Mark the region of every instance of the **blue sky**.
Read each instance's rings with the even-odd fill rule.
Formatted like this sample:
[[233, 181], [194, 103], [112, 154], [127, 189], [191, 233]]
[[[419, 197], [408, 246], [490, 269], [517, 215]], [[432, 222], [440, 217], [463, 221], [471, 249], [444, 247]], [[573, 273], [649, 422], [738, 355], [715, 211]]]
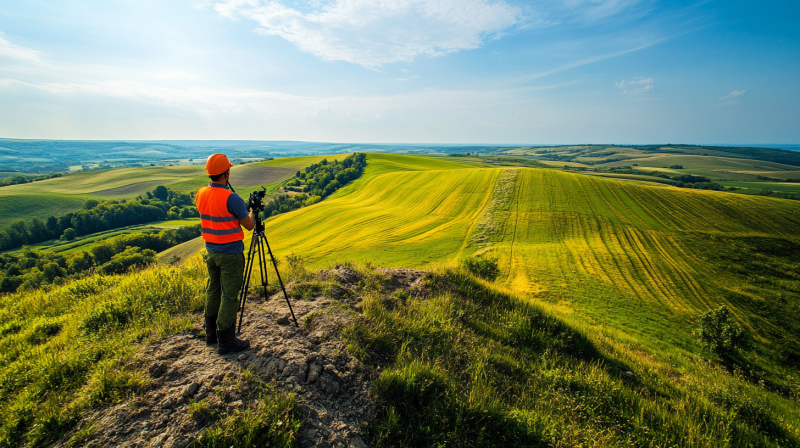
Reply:
[[243, 139], [351, 142], [510, 143], [800, 143], [800, 3], [796, 1], [715, 1], [693, 2], [634, 0], [320, 0], [306, 1], [236, 0], [182, 0], [62, 1], [30, 0], [0, 3], [0, 137], [86, 139]]

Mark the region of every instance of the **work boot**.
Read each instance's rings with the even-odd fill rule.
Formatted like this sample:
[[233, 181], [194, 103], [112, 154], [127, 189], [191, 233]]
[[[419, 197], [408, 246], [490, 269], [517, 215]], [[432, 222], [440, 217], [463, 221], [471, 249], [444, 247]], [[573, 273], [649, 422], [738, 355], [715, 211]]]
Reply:
[[217, 334], [219, 342], [218, 350], [218, 354], [223, 355], [232, 352], [237, 352], [245, 350], [249, 348], [250, 344], [248, 340], [241, 340], [237, 338], [235, 334], [236, 326], [234, 325], [224, 330], [217, 330]]
[[205, 322], [204, 327], [206, 335], [206, 344], [209, 346], [219, 343], [218, 342], [216, 327], [217, 316], [210, 317], [205, 315]]

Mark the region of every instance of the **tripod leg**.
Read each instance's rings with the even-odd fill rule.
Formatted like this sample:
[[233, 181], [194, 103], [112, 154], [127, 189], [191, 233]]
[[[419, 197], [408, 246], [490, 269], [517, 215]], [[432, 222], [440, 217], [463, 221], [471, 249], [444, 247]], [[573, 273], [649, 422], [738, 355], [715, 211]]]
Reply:
[[297, 321], [287, 294], [279, 272], [277, 263], [275, 258], [271, 250], [268, 240], [264, 234], [264, 241], [271, 260], [273, 265], [280, 285], [284, 296], [293, 318], [295, 324], [299, 329], [299, 325]]
[[255, 235], [253, 235], [248, 253], [248, 258], [246, 262], [245, 269], [243, 276], [243, 283], [239, 299], [239, 308], [240, 313], [237, 334], [240, 333], [247, 293], [248, 293], [254, 259], [257, 251], [257, 241]]

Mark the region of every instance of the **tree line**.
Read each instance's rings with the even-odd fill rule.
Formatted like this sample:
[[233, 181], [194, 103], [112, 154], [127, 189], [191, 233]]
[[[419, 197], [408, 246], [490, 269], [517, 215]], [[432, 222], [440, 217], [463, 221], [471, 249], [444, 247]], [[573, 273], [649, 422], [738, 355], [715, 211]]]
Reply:
[[168, 219], [188, 218], [200, 216], [193, 201], [194, 193], [188, 194], [176, 192], [165, 186], [157, 186], [154, 190], [146, 192], [146, 197], [140, 196], [133, 200], [116, 200], [100, 201], [92, 199], [85, 202], [83, 210], [68, 213], [59, 217], [51, 216], [45, 220], [35, 216], [28, 221], [22, 219], [14, 221], [6, 230], [0, 230], [0, 250], [7, 250], [62, 237], [69, 239], [79, 236], [123, 227]]
[[64, 175], [61, 173], [52, 173], [52, 174], [30, 177], [19, 175], [12, 176], [4, 180], [0, 181], [0, 187], [12, 185], [21, 184], [44, 180], [54, 178], [62, 177]]
[[135, 234], [117, 236], [93, 244], [89, 250], [66, 255], [52, 252], [39, 251], [26, 246], [18, 253], [0, 254], [0, 293], [33, 289], [49, 284], [59, 284], [68, 279], [81, 277], [93, 271], [105, 274], [113, 274], [125, 272], [132, 266], [140, 266], [152, 263], [156, 253], [197, 237], [201, 235], [201, 225], [186, 226], [175, 229], [153, 230]]
[[317, 203], [351, 181], [357, 179], [363, 172], [366, 162], [366, 153], [353, 153], [340, 162], [338, 161], [329, 162], [325, 159], [302, 170], [297, 172], [294, 178], [287, 182], [287, 187], [295, 187], [302, 186], [303, 192], [295, 195], [285, 194], [278, 195], [266, 204], [263, 214], [264, 219]]

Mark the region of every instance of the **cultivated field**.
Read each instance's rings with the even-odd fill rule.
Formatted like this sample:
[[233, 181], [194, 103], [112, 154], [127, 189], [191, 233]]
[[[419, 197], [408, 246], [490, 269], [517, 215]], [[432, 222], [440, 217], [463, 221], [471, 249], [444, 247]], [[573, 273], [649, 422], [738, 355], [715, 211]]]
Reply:
[[[639, 184], [557, 171], [531, 168], [478, 168], [450, 159], [370, 154], [365, 176], [321, 203], [267, 220], [267, 234], [276, 253], [283, 257], [292, 253], [323, 265], [343, 259], [407, 267], [449, 266], [478, 253], [499, 258], [504, 277], [499, 280], [512, 291], [550, 304], [554, 309], [594, 326], [613, 326], [622, 334], [672, 347], [692, 347], [690, 332], [697, 314], [724, 304], [733, 307], [738, 318], [769, 347], [790, 329], [800, 330], [797, 314], [799, 281], [784, 272], [796, 272], [800, 242], [800, 202]], [[199, 240], [171, 249], [186, 255], [203, 246]], [[758, 272], [776, 279], [753, 282], [751, 276]], [[758, 310], [769, 307], [769, 315]]]

